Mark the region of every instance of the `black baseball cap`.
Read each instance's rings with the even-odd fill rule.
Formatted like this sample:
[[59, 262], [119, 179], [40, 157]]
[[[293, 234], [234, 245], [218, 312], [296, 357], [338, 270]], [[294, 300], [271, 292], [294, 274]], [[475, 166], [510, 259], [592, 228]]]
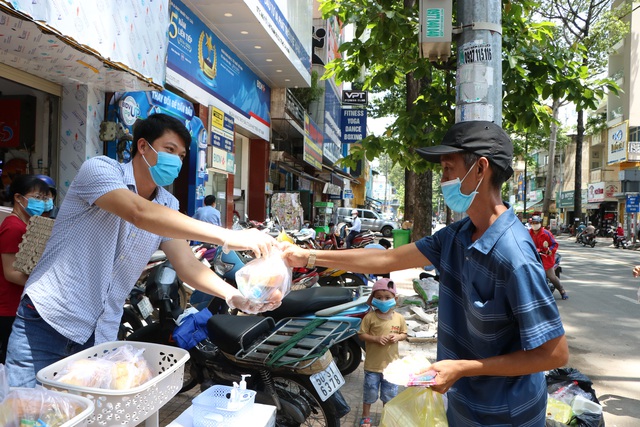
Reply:
[[464, 152], [468, 152], [486, 158], [497, 167], [512, 174], [513, 145], [511, 140], [504, 130], [493, 122], [483, 121], [468, 121], [455, 123], [447, 132], [443, 138], [441, 145], [420, 148], [416, 150], [423, 158], [430, 162], [440, 163], [440, 155]]

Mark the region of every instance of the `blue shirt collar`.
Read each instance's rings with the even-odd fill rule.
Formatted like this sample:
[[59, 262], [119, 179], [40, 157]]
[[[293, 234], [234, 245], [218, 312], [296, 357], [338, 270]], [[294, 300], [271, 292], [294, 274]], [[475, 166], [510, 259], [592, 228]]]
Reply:
[[[500, 238], [512, 225], [517, 219], [513, 211], [513, 209], [507, 202], [503, 202], [508, 209], [507, 211], [503, 212], [483, 234], [479, 239], [469, 245], [469, 248], [473, 248], [484, 254], [488, 254]], [[475, 228], [475, 227], [469, 217], [467, 223], [462, 226], [460, 232], [464, 235], [468, 242], [471, 242], [471, 236]]]

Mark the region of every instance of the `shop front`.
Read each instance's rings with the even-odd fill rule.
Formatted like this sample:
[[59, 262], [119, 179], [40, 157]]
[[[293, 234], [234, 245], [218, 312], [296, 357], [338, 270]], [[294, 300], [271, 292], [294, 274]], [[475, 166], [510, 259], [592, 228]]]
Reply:
[[[218, 210], [225, 211], [226, 225], [230, 227], [234, 211], [243, 219], [246, 213], [252, 219], [264, 219], [267, 200], [265, 193], [269, 167], [270, 115], [271, 88], [243, 62], [200, 17], [179, 0], [170, 3], [170, 15], [176, 17], [174, 26], [170, 27], [166, 82], [171, 89], [208, 109], [206, 114], [209, 137], [207, 144], [206, 160], [209, 179], [203, 188], [204, 194], [212, 191], [218, 196], [225, 196], [218, 204]], [[226, 176], [226, 187], [222, 187]]]
[[[105, 113], [105, 93], [126, 90], [159, 90], [164, 79], [164, 62], [158, 60], [166, 56], [166, 48], [151, 41], [165, 38], [169, 19], [162, 1], [147, 7], [144, 16], [138, 13], [138, 4], [132, 1], [126, 4], [92, 3], [76, 9], [69, 1], [51, 0], [47, 2], [17, 1], [0, 3], [0, 32], [5, 35], [0, 40], [0, 130], [0, 156], [3, 188], [8, 186], [16, 174], [27, 173], [49, 175], [56, 182], [57, 197], [55, 202], [58, 206], [64, 198], [71, 182], [86, 159], [104, 154], [103, 145], [99, 137], [99, 129]], [[129, 37], [138, 43], [124, 43], [112, 29], [123, 26], [130, 27]]]

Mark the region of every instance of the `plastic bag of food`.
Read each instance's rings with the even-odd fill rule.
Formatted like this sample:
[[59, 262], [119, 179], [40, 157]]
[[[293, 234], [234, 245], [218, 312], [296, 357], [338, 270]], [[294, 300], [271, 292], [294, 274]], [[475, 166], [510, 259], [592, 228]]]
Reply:
[[442, 395], [433, 391], [429, 388], [417, 387], [409, 387], [394, 398], [384, 405], [382, 415], [380, 427], [404, 427], [408, 426], [417, 427], [444, 427], [448, 426], [446, 412]]
[[67, 384], [85, 387], [119, 390], [124, 390], [136, 387], [150, 380], [153, 375], [143, 355], [144, 349], [137, 349], [128, 344], [122, 346], [100, 358], [82, 359], [70, 361], [61, 371], [57, 381]]
[[7, 427], [41, 426], [52, 427], [58, 427], [62, 425], [75, 417], [85, 409], [77, 402], [67, 398], [63, 395], [49, 391], [41, 387], [34, 388], [24, 388], [14, 389], [8, 393], [4, 400], [0, 404], [0, 425]]
[[426, 370], [432, 364], [425, 355], [419, 353], [415, 353], [393, 361], [384, 369], [383, 376], [385, 380], [394, 384], [404, 386], [429, 386], [435, 384], [435, 372]]
[[282, 252], [275, 248], [270, 251], [269, 256], [252, 260], [236, 272], [236, 280], [239, 290], [243, 296], [256, 303], [279, 303], [290, 292], [291, 282], [292, 270], [287, 266], [282, 258]]

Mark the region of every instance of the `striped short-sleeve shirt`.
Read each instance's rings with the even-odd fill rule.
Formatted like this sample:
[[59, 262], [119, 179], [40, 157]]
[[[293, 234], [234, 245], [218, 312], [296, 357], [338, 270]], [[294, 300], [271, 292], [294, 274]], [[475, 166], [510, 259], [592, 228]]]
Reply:
[[[498, 217], [485, 233], [473, 243], [471, 238], [475, 227], [468, 217], [416, 242], [418, 248], [440, 272], [438, 350], [438, 360], [481, 359], [522, 350], [531, 350], [550, 340], [563, 335], [564, 331], [556, 304], [546, 284], [545, 273], [537, 257], [536, 249], [527, 231], [510, 208]], [[479, 427], [496, 426], [544, 426], [547, 391], [543, 372], [515, 377], [485, 376], [460, 378], [448, 392], [448, 419], [451, 426]]]
[[[42, 318], [62, 335], [75, 342], [83, 344], [95, 333], [95, 344], [116, 339], [125, 300], [147, 262], [162, 242], [169, 239], [142, 230], [121, 218], [98, 207], [94, 202], [101, 196], [118, 189], [127, 189], [137, 193], [132, 163], [122, 164], [103, 155], [85, 161], [71, 184], [55, 221], [51, 236], [42, 257], [29, 278], [24, 291], [30, 297]], [[178, 200], [163, 188], [158, 187], [153, 202], [178, 210]]]

